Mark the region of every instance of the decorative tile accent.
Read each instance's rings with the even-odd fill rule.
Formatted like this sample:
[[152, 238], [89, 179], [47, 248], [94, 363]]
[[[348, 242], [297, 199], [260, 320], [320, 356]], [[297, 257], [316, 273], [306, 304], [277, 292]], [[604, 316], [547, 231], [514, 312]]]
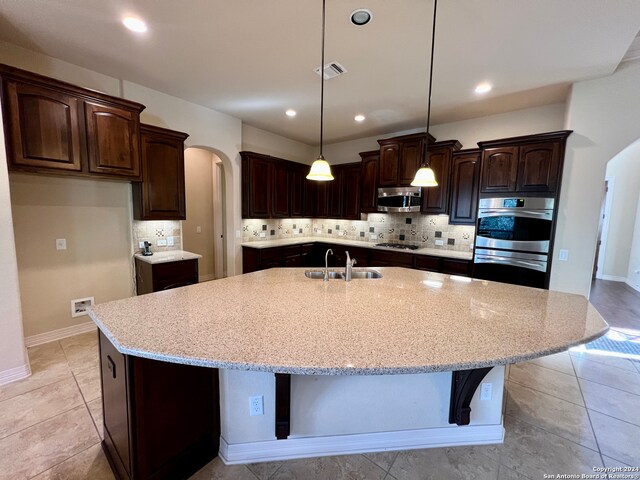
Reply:
[[448, 238], [447, 240], [447, 244], [450, 245], [455, 245], [455, 239], [453, 238]]
[[436, 231], [435, 234], [435, 238], [442, 238], [442, 232], [440, 231]]
[[410, 224], [412, 223], [412, 219], [409, 217], [410, 218], [406, 218], [405, 221], [406, 224]]

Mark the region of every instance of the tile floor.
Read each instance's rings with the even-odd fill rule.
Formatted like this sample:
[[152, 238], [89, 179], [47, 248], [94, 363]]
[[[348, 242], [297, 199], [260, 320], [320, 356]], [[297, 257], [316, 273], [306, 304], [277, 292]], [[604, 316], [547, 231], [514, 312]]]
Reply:
[[[226, 467], [217, 458], [191, 478], [199, 480], [370, 479], [391, 480], [450, 479], [535, 480], [546, 474], [592, 473], [592, 467], [640, 466], [640, 361], [571, 351], [511, 366], [506, 387], [505, 417], [506, 439], [503, 445], [434, 449], [378, 453]], [[99, 444], [102, 433], [97, 343], [95, 334], [85, 334], [28, 349], [34, 374], [27, 379], [0, 387], [0, 480], [34, 479], [97, 480], [113, 478]]]

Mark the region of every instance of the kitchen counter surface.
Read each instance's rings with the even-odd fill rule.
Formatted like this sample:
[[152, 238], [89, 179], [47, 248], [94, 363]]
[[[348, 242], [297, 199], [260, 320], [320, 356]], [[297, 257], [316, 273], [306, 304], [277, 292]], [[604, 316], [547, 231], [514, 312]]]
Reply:
[[386, 267], [377, 269], [384, 275], [381, 279], [325, 282], [306, 278], [303, 269], [271, 269], [98, 305], [89, 308], [89, 315], [121, 353], [171, 362], [212, 367], [298, 374], [353, 375], [402, 374], [460, 370], [518, 362], [562, 351], [572, 346], [588, 342], [604, 334], [609, 327], [596, 310], [583, 296], [407, 269]]
[[181, 250], [173, 250], [171, 251], [154, 252], [152, 256], [145, 256], [140, 253], [136, 253], [134, 256], [138, 259], [147, 263], [154, 264], [186, 260], [198, 259], [202, 257], [201, 255]]
[[260, 249], [291, 245], [311, 243], [323, 243], [375, 249], [376, 250], [384, 250], [442, 257], [468, 260], [472, 260], [473, 256], [472, 251], [458, 251], [434, 248], [422, 248], [414, 250], [409, 250], [375, 246], [375, 244], [368, 242], [353, 240], [346, 240], [333, 238], [311, 237], [302, 237], [298, 238], [294, 238], [277, 240], [248, 242], [242, 243], [243, 247]]

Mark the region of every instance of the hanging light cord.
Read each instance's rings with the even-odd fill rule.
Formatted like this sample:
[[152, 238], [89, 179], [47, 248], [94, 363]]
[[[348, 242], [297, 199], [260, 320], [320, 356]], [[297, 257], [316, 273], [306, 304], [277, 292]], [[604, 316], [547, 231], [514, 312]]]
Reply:
[[433, 26], [432, 31], [431, 46], [430, 69], [429, 75], [428, 98], [427, 121], [425, 155], [423, 166], [429, 165], [428, 156], [429, 134], [430, 123], [431, 107], [431, 98], [432, 86], [433, 72], [434, 54], [435, 40], [436, 20], [437, 4], [437, 0], [434, 0]]
[[323, 128], [324, 106], [324, 80], [325, 46], [325, 20], [326, 0], [323, 0], [322, 7], [322, 41], [321, 64], [320, 70], [321, 84], [321, 104], [320, 127], [320, 151], [319, 158], [323, 158]]

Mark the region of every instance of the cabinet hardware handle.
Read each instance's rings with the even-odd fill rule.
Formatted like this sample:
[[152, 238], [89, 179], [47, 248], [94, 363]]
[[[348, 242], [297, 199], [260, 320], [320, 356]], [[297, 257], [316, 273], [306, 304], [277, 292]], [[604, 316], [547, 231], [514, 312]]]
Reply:
[[108, 370], [112, 373], [112, 378], [115, 379], [116, 377], [116, 367], [115, 363], [109, 355], [107, 355]]

